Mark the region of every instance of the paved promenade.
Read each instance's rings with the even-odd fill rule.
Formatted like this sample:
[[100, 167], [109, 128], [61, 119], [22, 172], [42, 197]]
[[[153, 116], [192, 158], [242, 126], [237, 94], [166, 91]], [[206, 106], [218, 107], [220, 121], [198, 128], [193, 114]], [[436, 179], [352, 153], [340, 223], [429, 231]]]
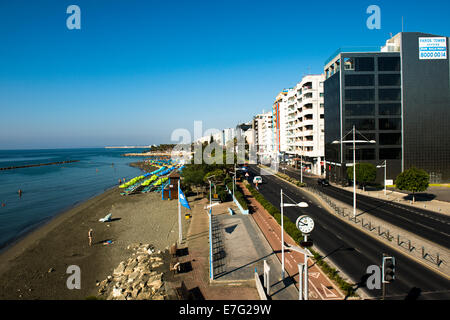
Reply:
[[[187, 235], [184, 235], [184, 242], [181, 247], [187, 247], [188, 254], [178, 258], [180, 262], [186, 262], [191, 264], [191, 270], [176, 275], [175, 279], [184, 282], [188, 291], [195, 295], [196, 299], [213, 300], [260, 300], [255, 286], [245, 282], [238, 285], [230, 285], [227, 283], [210, 285], [209, 276], [209, 219], [207, 211], [204, 208], [207, 203], [206, 199], [193, 201], [193, 197], [189, 198], [191, 209], [192, 218]], [[213, 206], [213, 213], [215, 208]]]

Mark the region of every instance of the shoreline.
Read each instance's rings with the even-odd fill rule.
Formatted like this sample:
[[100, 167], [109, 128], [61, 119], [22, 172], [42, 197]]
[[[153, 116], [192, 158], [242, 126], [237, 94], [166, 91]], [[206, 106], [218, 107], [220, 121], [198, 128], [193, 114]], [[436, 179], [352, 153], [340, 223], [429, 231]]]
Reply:
[[[103, 194], [116, 187], [117, 186], [112, 186], [108, 188], [98, 192], [92, 196], [82, 200], [76, 201], [72, 204], [69, 205], [63, 209], [53, 216], [43, 221], [39, 222], [34, 225], [24, 229], [27, 231], [22, 231], [19, 235], [10, 242], [7, 243], [4, 247], [0, 248], [0, 262], [4, 253], [18, 244], [28, 236], [32, 235], [35, 232], [49, 224], [58, 217], [67, 213], [78, 206], [82, 205], [82, 204], [91, 200]], [[0, 276], [1, 274], [1, 261], [0, 263]]]
[[[70, 299], [84, 299], [89, 296], [98, 296], [96, 282], [110, 275], [117, 264], [131, 254], [127, 247], [135, 243], [149, 243], [162, 252], [177, 239], [177, 201], [163, 201], [159, 193], [140, 194], [131, 196], [121, 196], [117, 184], [87, 199], [78, 201], [65, 210], [39, 225], [2, 249], [0, 253], [0, 299]], [[69, 265], [78, 265], [82, 271], [82, 290], [69, 290], [66, 286], [66, 270]], [[89, 247], [87, 233], [90, 227], [94, 229], [93, 247]], [[107, 223], [98, 222], [98, 219], [104, 217], [108, 212], [112, 213], [112, 221]], [[105, 240], [113, 240], [112, 245], [103, 245]]]
[[[36, 231], [50, 223], [59, 216], [64, 214], [78, 206], [93, 199], [118, 186], [118, 184], [115, 184], [105, 188], [101, 191], [96, 192], [96, 193], [89, 197], [75, 201], [74, 203], [68, 205], [57, 213], [54, 216], [23, 229], [19, 234], [10, 241], [4, 244], [4, 246], [0, 248], [0, 260], [3, 254], [10, 249], [11, 249], [17, 244]], [[154, 170], [157, 168], [141, 163], [143, 162], [137, 161], [139, 162], [131, 162], [127, 164], [132, 167], [137, 168], [144, 172], [149, 172], [149, 170]], [[1, 273], [1, 261], [0, 263], [0, 275]]]
[[[90, 296], [98, 296], [96, 283], [110, 275], [120, 262], [128, 258], [131, 254], [128, 246], [138, 243], [149, 243], [158, 250], [164, 251], [178, 238], [177, 211], [177, 201], [163, 201], [159, 193], [151, 193], [134, 196], [120, 196], [118, 188], [113, 188], [57, 216], [45, 225], [29, 234], [6, 251], [0, 254], [0, 300], [23, 299], [29, 300], [40, 299], [74, 300], [85, 299]], [[68, 290], [65, 282], [69, 276], [66, 272], [69, 265], [78, 265], [81, 271], [81, 290]], [[99, 218], [105, 216], [108, 212], [112, 213], [113, 222], [105, 223], [98, 222]], [[87, 230], [94, 228], [93, 247], [88, 245]], [[105, 240], [112, 240], [112, 245], [104, 245]], [[184, 234], [186, 231], [186, 223], [183, 224]]]

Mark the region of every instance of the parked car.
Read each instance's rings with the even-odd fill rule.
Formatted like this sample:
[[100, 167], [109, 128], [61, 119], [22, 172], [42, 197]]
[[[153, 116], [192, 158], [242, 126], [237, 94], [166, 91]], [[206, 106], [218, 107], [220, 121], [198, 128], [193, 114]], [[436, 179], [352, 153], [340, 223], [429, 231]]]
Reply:
[[329, 186], [329, 184], [328, 180], [324, 179], [318, 179], [318, 185], [325, 186]]
[[260, 176], [255, 176], [253, 180], [253, 183], [256, 184], [256, 183], [258, 184], [262, 184], [263, 182], [262, 177]]

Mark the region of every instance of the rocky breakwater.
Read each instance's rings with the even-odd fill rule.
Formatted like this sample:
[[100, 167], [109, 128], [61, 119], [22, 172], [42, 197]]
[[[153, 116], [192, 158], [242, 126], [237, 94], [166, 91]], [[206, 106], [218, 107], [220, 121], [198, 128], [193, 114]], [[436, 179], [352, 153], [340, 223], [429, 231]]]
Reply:
[[107, 279], [97, 283], [99, 290], [100, 297], [109, 300], [163, 300], [168, 299], [168, 294], [166, 291], [164, 283], [164, 275], [168, 270], [165, 253], [160, 251], [155, 252], [154, 248], [148, 244], [134, 244], [127, 247], [133, 252], [130, 258], [121, 262], [114, 270], [112, 276], [108, 276]]

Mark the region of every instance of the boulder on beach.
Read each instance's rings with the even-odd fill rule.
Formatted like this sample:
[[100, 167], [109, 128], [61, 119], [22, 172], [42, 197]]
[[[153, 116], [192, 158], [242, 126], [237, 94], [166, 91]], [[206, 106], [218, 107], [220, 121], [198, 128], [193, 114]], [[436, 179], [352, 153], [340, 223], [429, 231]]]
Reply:
[[100, 297], [106, 298], [108, 300], [162, 300], [167, 299], [168, 295], [165, 291], [163, 282], [164, 276], [163, 272], [157, 270], [165, 263], [161, 251], [155, 252], [153, 245], [136, 243], [127, 247], [134, 251], [131, 257], [124, 261], [120, 262], [118, 266], [113, 271], [113, 276], [108, 276], [108, 278], [98, 283]]

